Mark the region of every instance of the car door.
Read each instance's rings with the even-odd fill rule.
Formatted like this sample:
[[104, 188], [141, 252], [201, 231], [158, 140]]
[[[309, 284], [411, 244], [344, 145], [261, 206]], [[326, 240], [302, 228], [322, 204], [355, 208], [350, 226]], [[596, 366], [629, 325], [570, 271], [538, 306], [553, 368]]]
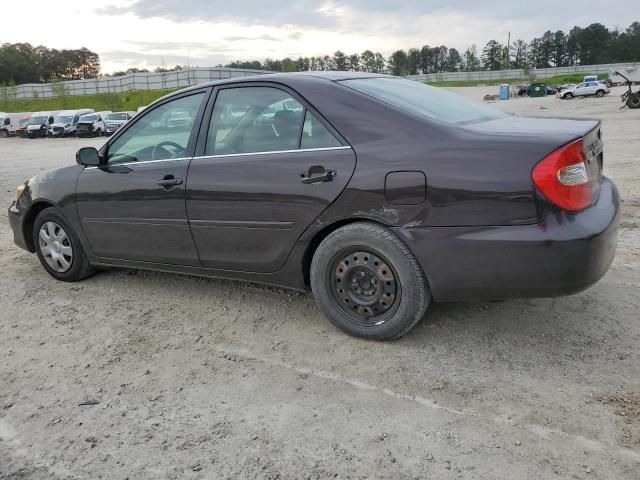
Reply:
[[[107, 144], [101, 151], [103, 166], [85, 168], [77, 182], [76, 201], [78, 213], [84, 233], [94, 253], [100, 258], [130, 260], [170, 264], [199, 265], [198, 256], [188, 224], [185, 205], [185, 187], [189, 162], [195, 146], [196, 134], [208, 91], [204, 89], [174, 97], [147, 110]], [[174, 111], [187, 111], [192, 113], [189, 121], [176, 127], [168, 127], [168, 120]]]
[[293, 92], [281, 86], [266, 85], [262, 83], [220, 88], [208, 106], [198, 142], [198, 155], [191, 161], [187, 187], [187, 207], [190, 224], [202, 265], [208, 268], [257, 272], [274, 272], [283, 265], [295, 242], [309, 225], [333, 202], [346, 186], [354, 170], [356, 160], [354, 152], [324, 118]]
[[580, 96], [587, 95], [587, 84], [585, 83], [581, 83], [575, 87], [575, 96]]

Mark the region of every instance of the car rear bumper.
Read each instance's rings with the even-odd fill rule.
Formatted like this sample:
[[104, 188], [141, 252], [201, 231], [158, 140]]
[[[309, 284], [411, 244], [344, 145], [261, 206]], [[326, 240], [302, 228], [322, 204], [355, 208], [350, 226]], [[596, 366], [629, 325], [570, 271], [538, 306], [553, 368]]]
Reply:
[[435, 300], [444, 301], [478, 300], [529, 297], [549, 297], [573, 294], [588, 288], [602, 278], [609, 268], [616, 251], [620, 203], [619, 193], [613, 183], [605, 178], [602, 184], [598, 200], [595, 205], [579, 213], [569, 213], [555, 209], [543, 222], [533, 225], [466, 227], [403, 227], [394, 229], [407, 244], [416, 257], [427, 277]]

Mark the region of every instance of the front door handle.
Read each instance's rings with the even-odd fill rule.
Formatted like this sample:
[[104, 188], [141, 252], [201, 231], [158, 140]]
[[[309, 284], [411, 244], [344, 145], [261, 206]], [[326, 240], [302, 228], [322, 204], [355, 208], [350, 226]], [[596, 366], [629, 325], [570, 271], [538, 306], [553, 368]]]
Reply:
[[167, 190], [169, 190], [173, 187], [180, 185], [183, 183], [183, 179], [179, 178], [176, 178], [172, 175], [166, 175], [165, 177], [157, 182], [157, 184], [161, 186]]
[[321, 166], [311, 166], [307, 172], [302, 172], [299, 176], [303, 179], [300, 181], [304, 184], [312, 184], [332, 181], [335, 176], [336, 176], [336, 172], [332, 170], [326, 170]]

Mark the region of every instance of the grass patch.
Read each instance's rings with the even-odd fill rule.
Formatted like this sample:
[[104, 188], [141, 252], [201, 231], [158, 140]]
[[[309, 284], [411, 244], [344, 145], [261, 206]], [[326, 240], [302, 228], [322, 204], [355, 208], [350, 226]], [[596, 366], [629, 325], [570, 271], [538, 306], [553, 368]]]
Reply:
[[146, 105], [175, 90], [159, 90], [155, 91], [137, 91], [118, 93], [110, 93], [78, 96], [64, 95], [58, 98], [21, 99], [17, 100], [0, 98], [0, 111], [17, 112], [27, 112], [61, 110], [73, 110], [83, 108], [90, 108], [96, 111], [136, 111], [138, 107]]

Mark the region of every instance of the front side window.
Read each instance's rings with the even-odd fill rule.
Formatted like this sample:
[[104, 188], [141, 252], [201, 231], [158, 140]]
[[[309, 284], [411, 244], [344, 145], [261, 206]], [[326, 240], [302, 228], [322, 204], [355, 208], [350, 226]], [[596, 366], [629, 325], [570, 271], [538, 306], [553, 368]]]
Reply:
[[180, 158], [184, 156], [199, 107], [204, 97], [204, 93], [199, 93], [168, 102], [146, 113], [110, 145], [108, 151], [108, 163], [112, 164], [129, 162]]
[[461, 95], [439, 88], [432, 87], [419, 82], [389, 77], [376, 77], [345, 80], [339, 82], [339, 83], [378, 100], [403, 110], [425, 118], [451, 124], [462, 124], [495, 119], [504, 117], [508, 115], [502, 111], [465, 98]]
[[285, 91], [271, 87], [241, 87], [221, 90], [217, 96], [210, 124], [205, 151], [205, 155], [216, 155], [282, 151], [298, 149], [299, 145], [305, 110], [301, 104]]

